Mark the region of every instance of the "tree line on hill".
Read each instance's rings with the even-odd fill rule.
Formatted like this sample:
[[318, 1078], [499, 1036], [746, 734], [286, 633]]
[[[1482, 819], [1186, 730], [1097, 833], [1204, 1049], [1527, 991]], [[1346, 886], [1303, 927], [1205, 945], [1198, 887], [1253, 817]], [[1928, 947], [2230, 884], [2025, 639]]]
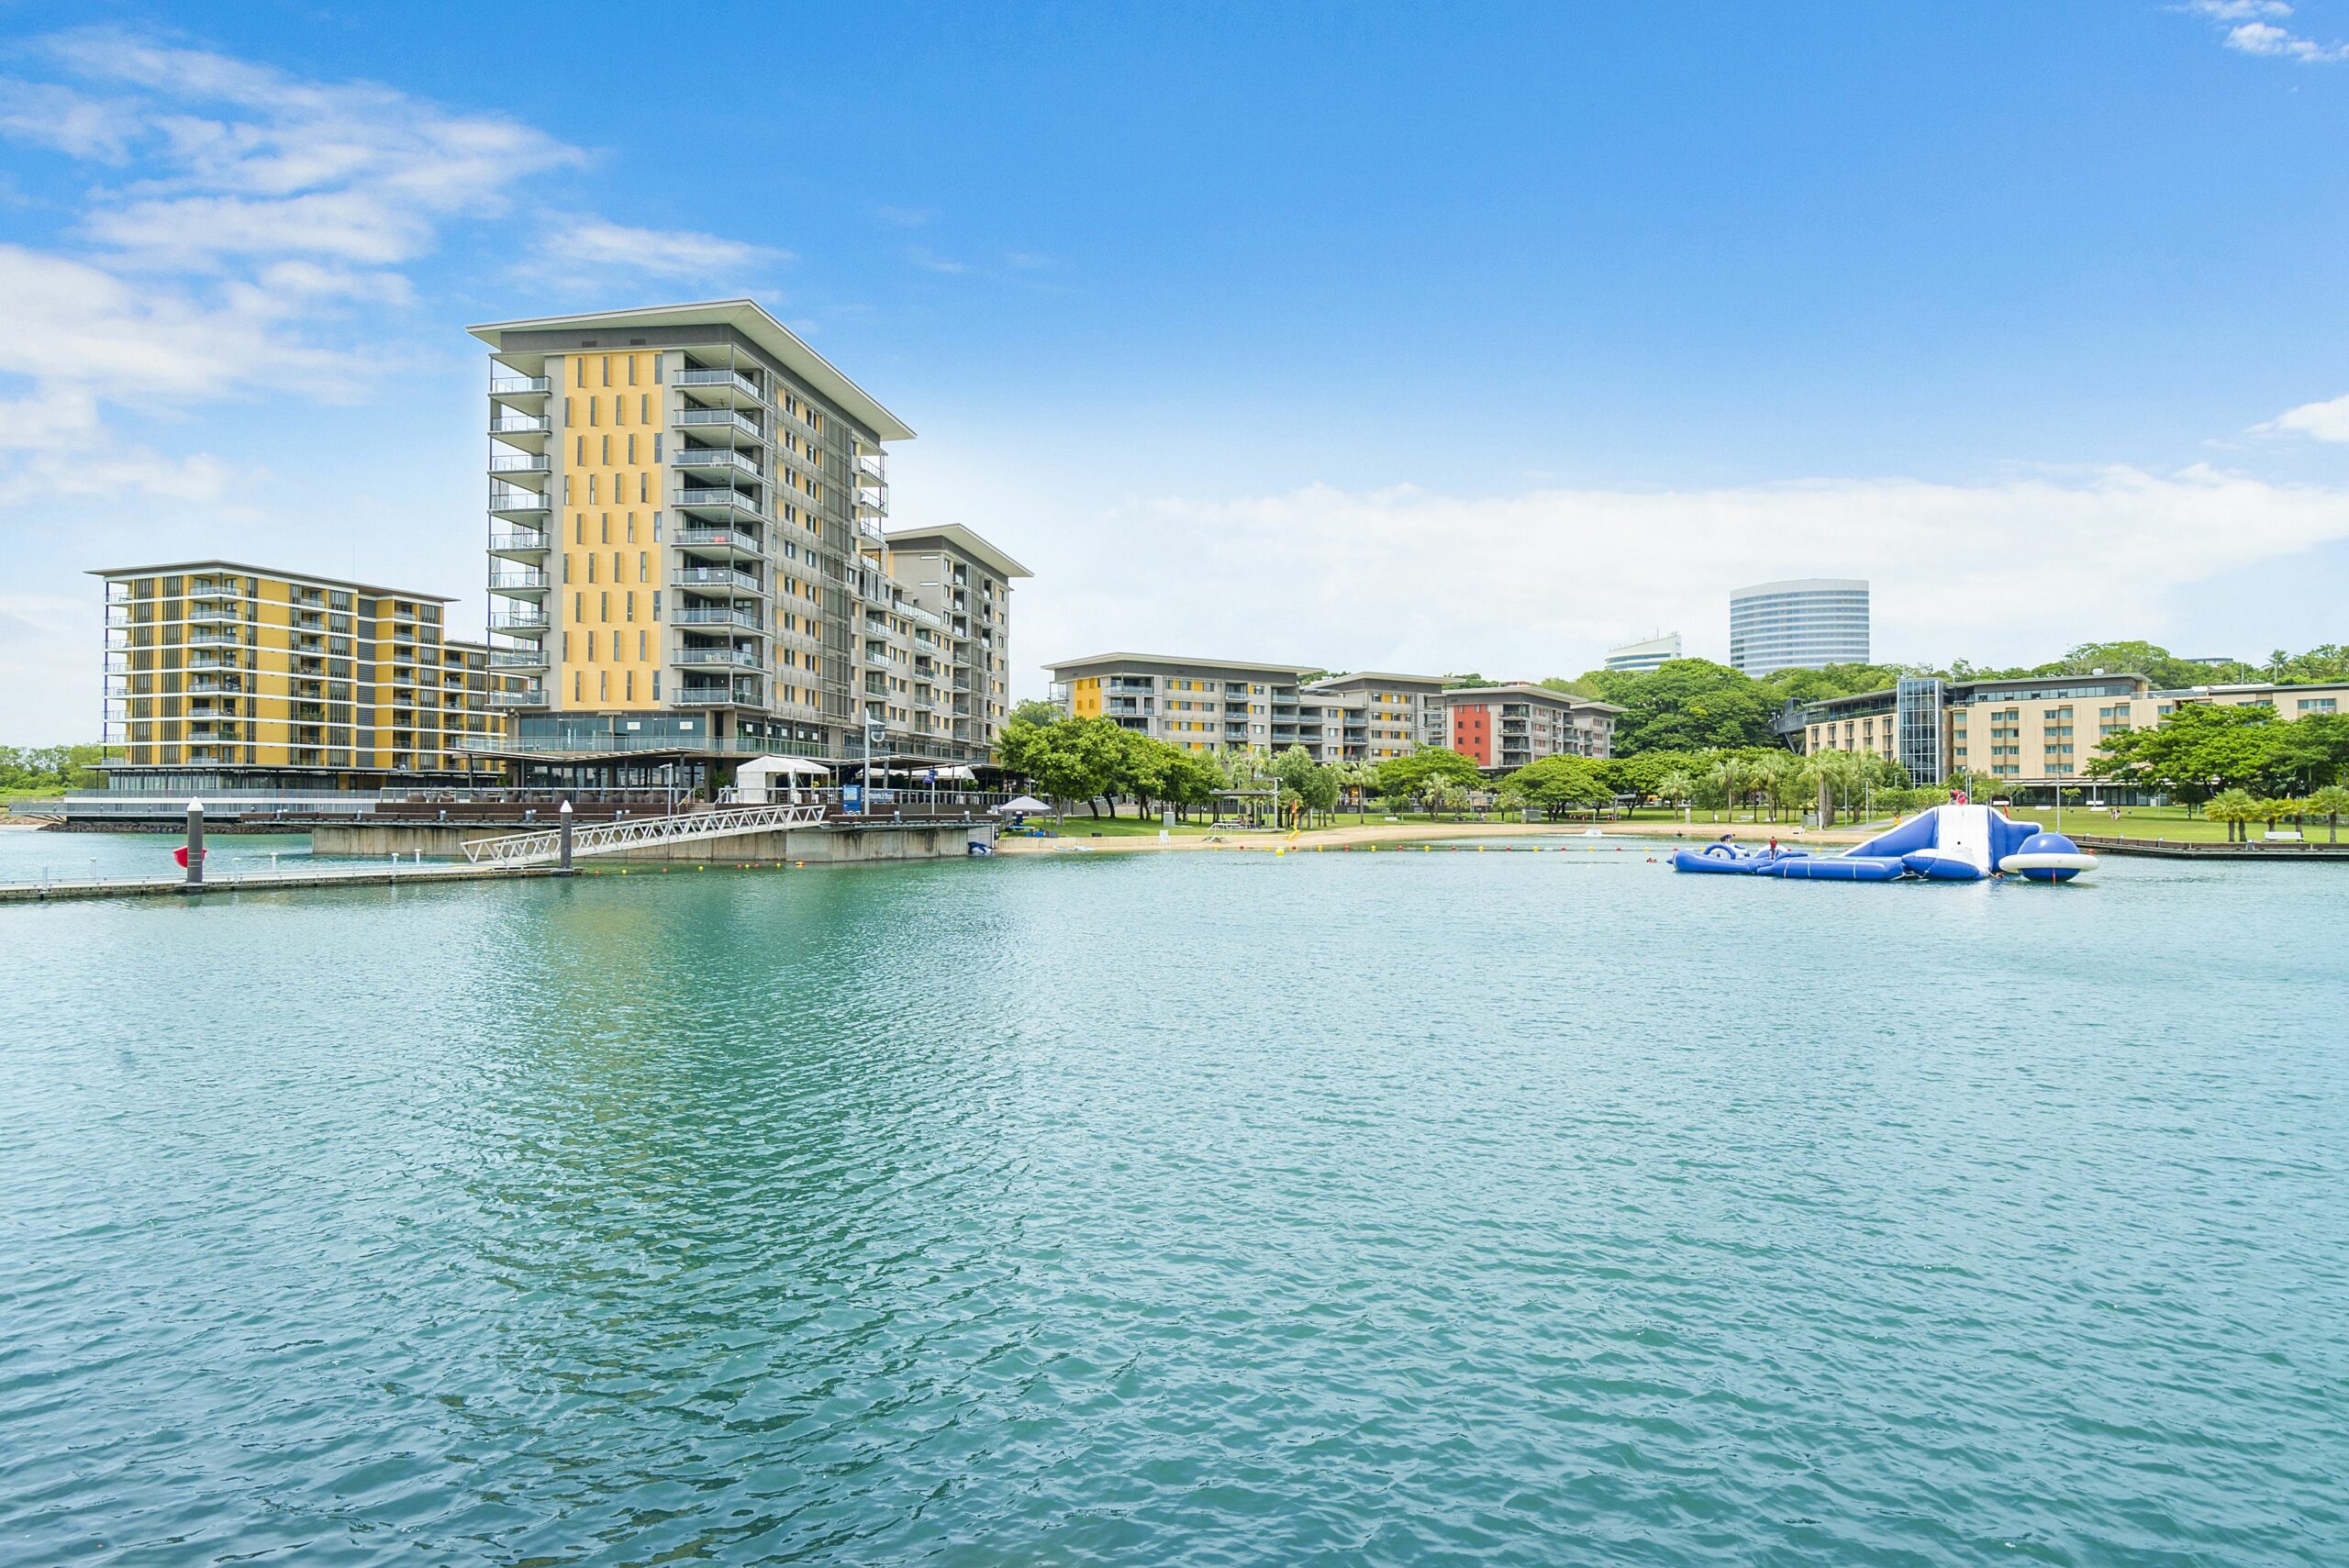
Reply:
[[[1624, 758], [1648, 751], [1764, 747], [1777, 744], [1771, 722], [1788, 701], [1805, 704], [1887, 688], [1905, 676], [1935, 676], [1950, 681], [2119, 673], [2143, 674], [2157, 690], [2265, 679], [2290, 683], [2349, 681], [2349, 647], [2330, 643], [2296, 656], [2278, 650], [2262, 665], [2184, 660], [2148, 641], [2126, 640], [2085, 643], [2046, 664], [1999, 669], [1956, 661], [1951, 666], [1844, 664], [1816, 670], [1785, 670], [1759, 679], [1701, 658], [1675, 660], [1648, 672], [1593, 671], [1573, 679], [1551, 678], [1540, 683], [1553, 689], [1604, 701], [1626, 709], [1617, 722], [1613, 751]], [[1490, 684], [1482, 676], [1453, 677], [1463, 686]]]

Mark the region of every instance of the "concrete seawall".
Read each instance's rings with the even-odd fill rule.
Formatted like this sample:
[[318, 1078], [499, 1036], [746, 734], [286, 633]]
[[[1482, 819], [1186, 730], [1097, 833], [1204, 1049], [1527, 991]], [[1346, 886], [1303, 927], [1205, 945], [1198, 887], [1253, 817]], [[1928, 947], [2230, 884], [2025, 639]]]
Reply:
[[[584, 863], [829, 864], [963, 858], [973, 841], [993, 845], [995, 824], [977, 820], [951, 823], [794, 828], [719, 839], [647, 846], [596, 855]], [[320, 824], [311, 828], [313, 852], [321, 856], [378, 857], [421, 855], [444, 859], [462, 857], [467, 843], [531, 829], [509, 826], [373, 823]]]

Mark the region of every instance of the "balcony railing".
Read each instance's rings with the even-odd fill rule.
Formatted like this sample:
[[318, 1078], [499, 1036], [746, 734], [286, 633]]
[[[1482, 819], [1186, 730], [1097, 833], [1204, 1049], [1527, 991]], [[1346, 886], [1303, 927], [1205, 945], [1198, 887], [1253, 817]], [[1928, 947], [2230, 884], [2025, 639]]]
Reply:
[[758, 578], [749, 573], [725, 568], [698, 566], [679, 569], [671, 574], [673, 581], [681, 585], [693, 586], [724, 586], [754, 593], [764, 593]]
[[696, 469], [724, 468], [756, 477], [762, 474], [761, 466], [751, 455], [731, 448], [700, 447], [680, 447], [672, 453], [671, 462], [674, 466]]
[[760, 617], [754, 612], [714, 607], [680, 607], [673, 612], [670, 618], [673, 624], [684, 626], [708, 625], [738, 626], [755, 631], [763, 631]]
[[240, 639], [237, 634], [231, 631], [198, 629], [189, 632], [186, 639], [189, 644], [200, 647], [233, 647], [239, 644]]
[[497, 707], [540, 706], [547, 705], [546, 689], [541, 685], [491, 691], [487, 695], [488, 706]]
[[731, 506], [763, 518], [764, 513], [753, 495], [730, 489], [687, 486], [679, 489], [675, 494], [675, 504], [686, 506]]
[[496, 513], [513, 512], [545, 511], [550, 509], [550, 497], [546, 493], [517, 489], [492, 489], [488, 509]]
[[488, 628], [493, 630], [545, 629], [549, 625], [549, 618], [542, 610], [523, 609], [491, 613], [487, 621]]
[[490, 573], [487, 584], [492, 591], [542, 590], [550, 586], [549, 574], [543, 571], [525, 569], [509, 569]]
[[763, 669], [763, 662], [755, 652], [728, 648], [703, 648], [681, 647], [676, 650], [674, 662], [684, 666], [728, 666], [756, 670]]
[[551, 459], [544, 453], [493, 453], [488, 460], [488, 472], [495, 473], [551, 473]]
[[761, 548], [758, 540], [748, 533], [729, 528], [694, 527], [678, 528], [674, 536], [674, 543], [680, 547], [696, 548], [723, 548], [753, 554], [758, 553]]
[[185, 617], [191, 624], [239, 624], [242, 618], [237, 611], [228, 609], [192, 609]]
[[529, 417], [508, 414], [491, 420], [487, 428], [490, 435], [528, 434], [551, 433], [551, 421], [549, 416]]
[[519, 395], [550, 392], [550, 380], [545, 377], [494, 377], [489, 384], [489, 392], [493, 395]]
[[727, 369], [688, 368], [678, 371], [674, 377], [674, 384], [682, 386], [707, 386], [729, 387], [756, 398], [764, 398], [758, 384], [745, 376]]
[[679, 691], [676, 700], [680, 705], [691, 706], [761, 706], [755, 694], [739, 695], [728, 689], [707, 689], [687, 687]]
[[495, 529], [490, 533], [488, 548], [491, 551], [544, 551], [550, 548], [549, 536], [544, 532], [534, 530]]
[[541, 650], [509, 650], [500, 649], [491, 651], [488, 657], [489, 667], [495, 668], [534, 669], [548, 667], [548, 655]]
[[672, 420], [673, 425], [682, 428], [706, 428], [714, 427], [730, 428], [764, 439], [764, 431], [758, 421], [732, 408], [706, 408], [690, 406], [681, 410]]

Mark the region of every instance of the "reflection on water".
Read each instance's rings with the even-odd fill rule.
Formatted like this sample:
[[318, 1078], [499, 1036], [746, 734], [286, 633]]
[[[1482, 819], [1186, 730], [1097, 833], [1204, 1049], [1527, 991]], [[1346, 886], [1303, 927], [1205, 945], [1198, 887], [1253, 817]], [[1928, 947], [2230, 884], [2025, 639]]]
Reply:
[[2314, 869], [2113, 863], [2095, 888], [1808, 886], [1677, 877], [1637, 853], [1096, 856], [818, 872], [713, 873], [0, 909], [12, 967], [0, 998], [0, 1528], [17, 1560], [1096, 1562], [2338, 1562], [2349, 1443], [2349, 1090], [2338, 1035], [2349, 983], [2281, 932], [2327, 929], [2338, 889]]

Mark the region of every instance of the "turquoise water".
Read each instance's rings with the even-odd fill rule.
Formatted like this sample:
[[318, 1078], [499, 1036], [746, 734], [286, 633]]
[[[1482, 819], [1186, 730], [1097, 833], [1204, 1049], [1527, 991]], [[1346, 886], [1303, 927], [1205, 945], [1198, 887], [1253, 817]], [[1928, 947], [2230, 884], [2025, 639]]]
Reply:
[[[172, 856], [186, 840], [184, 833], [68, 833], [17, 828], [0, 829], [0, 884], [80, 881], [96, 879], [175, 877], [184, 874]], [[384, 857], [313, 856], [309, 834], [207, 834], [206, 869], [210, 875], [383, 863]], [[425, 864], [440, 863], [428, 856]]]
[[829, 872], [720, 873], [0, 908], [0, 1557], [11, 1562], [466, 1562], [2336, 1564], [2349, 1558], [2349, 1095], [2339, 869], [2111, 862], [2096, 887], [1789, 885], [1675, 876], [1639, 852], [1089, 855]]

